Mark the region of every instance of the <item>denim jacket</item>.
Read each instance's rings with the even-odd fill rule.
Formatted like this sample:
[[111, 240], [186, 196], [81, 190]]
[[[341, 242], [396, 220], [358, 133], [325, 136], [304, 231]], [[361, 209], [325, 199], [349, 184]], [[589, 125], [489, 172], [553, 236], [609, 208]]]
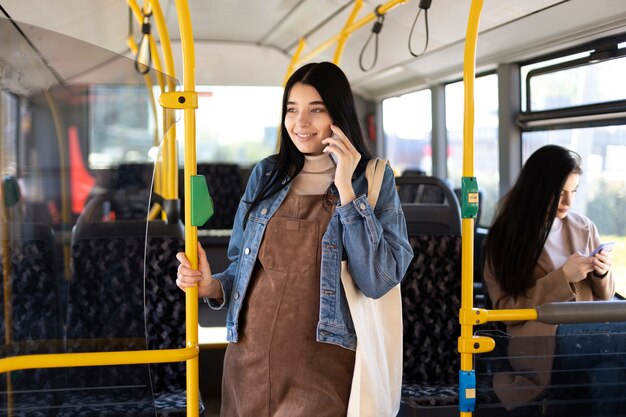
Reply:
[[[335, 344], [354, 350], [356, 346], [356, 335], [341, 283], [341, 255], [337, 239], [341, 230], [350, 272], [359, 289], [368, 297], [379, 298], [401, 281], [413, 257], [413, 252], [408, 241], [406, 224], [395, 184], [395, 179], [391, 168], [387, 165], [375, 211], [369, 204], [366, 196], [367, 182], [364, 173], [353, 179], [353, 187], [358, 198], [344, 206], [337, 206], [322, 239], [320, 294], [320, 312], [317, 330], [317, 341]], [[205, 299], [212, 309], [220, 309], [227, 305], [227, 341], [238, 342], [239, 316], [252, 275], [266, 226], [287, 195], [291, 183], [273, 196], [263, 201], [250, 213], [245, 230], [242, 226], [247, 209], [263, 183], [269, 176], [275, 160], [270, 156], [258, 163], [254, 168], [237, 211], [228, 250], [228, 256], [231, 262], [226, 271], [212, 275], [221, 283], [224, 297], [221, 304], [215, 299]]]

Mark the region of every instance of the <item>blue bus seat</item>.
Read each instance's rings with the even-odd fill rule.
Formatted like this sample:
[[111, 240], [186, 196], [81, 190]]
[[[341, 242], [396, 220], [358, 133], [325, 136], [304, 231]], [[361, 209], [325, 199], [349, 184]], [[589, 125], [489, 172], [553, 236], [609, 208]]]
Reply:
[[[1, 357], [9, 357], [31, 354], [59, 353], [63, 349], [55, 264], [54, 235], [52, 227], [42, 223], [18, 222], [2, 222], [0, 226], [0, 257], [2, 264], [0, 270], [0, 280], [6, 284], [0, 285], [0, 299], [4, 300], [8, 295], [8, 303], [3, 302], [4, 308], [0, 309]], [[13, 403], [12, 416], [45, 416], [49, 408], [58, 402], [58, 395], [53, 389], [59, 374], [56, 369], [36, 369], [10, 372], [0, 376], [0, 415], [8, 413], [8, 396], [11, 395]], [[5, 271], [9, 271], [11, 276], [5, 277]], [[5, 294], [5, 285], [11, 293]], [[11, 387], [6, 383], [9, 377], [11, 381]], [[5, 316], [6, 311], [10, 312], [10, 317]], [[10, 387], [12, 394], [6, 393]]]
[[[174, 255], [184, 249], [183, 228], [180, 222], [170, 224], [160, 221], [115, 221], [111, 222], [89, 221], [87, 215], [75, 225], [72, 237], [72, 280], [70, 284], [67, 335], [68, 351], [87, 351], [102, 350], [95, 343], [105, 341], [109, 350], [171, 349], [185, 347], [185, 294], [174, 285], [178, 262]], [[107, 412], [117, 416], [115, 407], [120, 405], [116, 398], [118, 388], [126, 386], [130, 388], [121, 399], [134, 406], [136, 415], [154, 415], [165, 416], [186, 416], [186, 363], [166, 363], [160, 364], [79, 368], [68, 371], [68, 389], [71, 384], [93, 388], [89, 393], [81, 392], [69, 397], [65, 404], [75, 403], [83, 404], [84, 413], [93, 413], [107, 402], [114, 404]], [[59, 415], [74, 415], [70, 408], [59, 410]]]
[[434, 189], [430, 196], [438, 196], [436, 200], [403, 202], [402, 207], [405, 214], [410, 242], [415, 254], [401, 285], [403, 306], [404, 340], [404, 361], [402, 407], [399, 416], [431, 415], [434, 406], [452, 413], [458, 405], [458, 380], [459, 358], [457, 350], [457, 338], [460, 333], [458, 318], [461, 295], [461, 219], [458, 201], [449, 186], [440, 179], [433, 177], [415, 176], [397, 178], [399, 193], [406, 187], [417, 189], [420, 184]]

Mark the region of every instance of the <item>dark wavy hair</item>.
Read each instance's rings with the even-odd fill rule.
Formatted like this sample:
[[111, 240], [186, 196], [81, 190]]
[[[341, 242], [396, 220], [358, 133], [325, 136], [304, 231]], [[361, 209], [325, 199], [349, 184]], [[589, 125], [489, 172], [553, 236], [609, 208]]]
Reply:
[[282, 104], [281, 126], [279, 140], [280, 145], [278, 153], [273, 156], [275, 163], [270, 175], [252, 201], [247, 213], [246, 219], [253, 208], [262, 201], [276, 194], [300, 173], [304, 165], [305, 157], [292, 142], [284, 125], [284, 121], [287, 113], [287, 104], [291, 89], [297, 82], [314, 87], [319, 94], [334, 124], [342, 130], [362, 156], [355, 173], [359, 175], [363, 172], [367, 162], [373, 157], [364, 140], [363, 134], [358, 120], [354, 98], [348, 79], [338, 65], [328, 62], [306, 64], [292, 74], [285, 85]]
[[522, 295], [535, 284], [533, 278], [533, 271], [544, 246], [557, 213], [561, 193], [568, 176], [573, 173], [582, 174], [581, 159], [577, 153], [557, 145], [548, 145], [538, 149], [529, 157], [521, 171], [515, 184], [499, 203], [493, 223], [489, 230], [486, 241], [486, 260], [502, 290], [507, 294], [516, 298]]

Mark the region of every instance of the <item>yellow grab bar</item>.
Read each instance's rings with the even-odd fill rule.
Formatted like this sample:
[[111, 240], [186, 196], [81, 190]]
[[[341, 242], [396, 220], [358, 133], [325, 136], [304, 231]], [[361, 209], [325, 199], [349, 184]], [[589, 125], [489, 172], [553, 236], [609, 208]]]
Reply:
[[[181, 44], [183, 56], [183, 89], [186, 94], [191, 95], [194, 99], [186, 101], [188, 105], [184, 106], [185, 141], [184, 172], [185, 218], [191, 220], [191, 177], [196, 175], [197, 170], [196, 149], [196, 124], [194, 102], [197, 103], [197, 94], [195, 90], [195, 58], [192, 26], [187, 0], [176, 0], [181, 39]], [[199, 410], [198, 385], [199, 387], [198, 355], [186, 361], [187, 370], [186, 374], [187, 382], [187, 417], [197, 417]], [[186, 289], [186, 324], [187, 346], [198, 346], [198, 287]], [[198, 263], [197, 243], [198, 239], [197, 227], [191, 225], [191, 221], [185, 221], [185, 253], [193, 269], [197, 269]]]
[[94, 352], [49, 354], [25, 355], [4, 358], [0, 359], [0, 372], [7, 372], [16, 370], [45, 368], [95, 366], [112, 365], [144, 364], [149, 363], [182, 362], [198, 355], [198, 345], [179, 349], [144, 350], [135, 351]]
[[[339, 41], [344, 36], [348, 36], [368, 23], [378, 18], [375, 12], [371, 12], [359, 20], [342, 29], [340, 32], [327, 40], [298, 60], [292, 63], [292, 67], [294, 68], [304, 62], [308, 61], [321, 53]], [[384, 14], [396, 6], [407, 2], [407, 0], [391, 0], [379, 6], [378, 10], [380, 14]]]
[[[475, 59], [479, 23], [483, 0], [472, 0], [469, 15], [466, 36], [463, 73], [464, 85], [464, 127], [463, 156], [463, 178], [469, 178], [474, 176], [474, 140], [473, 136], [474, 120], [474, 95]], [[461, 416], [471, 416], [475, 406], [476, 392], [476, 382], [473, 367], [473, 354], [493, 349], [493, 340], [488, 338], [477, 338], [473, 336], [473, 324], [461, 321], [461, 335], [458, 340], [458, 350], [460, 354], [459, 389], [459, 411]], [[464, 218], [462, 220], [462, 291], [460, 316], [461, 320], [465, 311], [473, 309], [473, 280], [474, 236], [474, 218]]]
[[356, 17], [363, 4], [363, 0], [356, 0], [354, 4], [353, 8], [343, 28], [339, 34], [337, 45], [334, 56], [333, 61], [338, 66], [346, 43], [348, 38], [352, 32], [347, 29], [353, 24]]

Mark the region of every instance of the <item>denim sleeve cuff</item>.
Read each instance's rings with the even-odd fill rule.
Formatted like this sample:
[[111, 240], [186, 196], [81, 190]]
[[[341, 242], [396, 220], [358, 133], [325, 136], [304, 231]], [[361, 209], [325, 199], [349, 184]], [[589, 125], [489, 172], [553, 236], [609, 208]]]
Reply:
[[345, 205], [337, 207], [336, 211], [337, 210], [341, 219], [343, 220], [357, 215], [364, 218], [372, 214], [372, 209], [368, 202], [366, 195], [361, 195], [355, 199], [351, 202]]
[[219, 300], [205, 297], [203, 297], [204, 302], [212, 309], [215, 310], [219, 310], [223, 308], [225, 304], [225, 303], [224, 299]]
[[222, 309], [225, 305], [224, 287], [222, 281], [218, 279], [218, 281], [222, 290], [222, 297], [219, 299], [204, 297], [203, 296], [203, 300], [211, 309], [215, 310], [219, 310]]

